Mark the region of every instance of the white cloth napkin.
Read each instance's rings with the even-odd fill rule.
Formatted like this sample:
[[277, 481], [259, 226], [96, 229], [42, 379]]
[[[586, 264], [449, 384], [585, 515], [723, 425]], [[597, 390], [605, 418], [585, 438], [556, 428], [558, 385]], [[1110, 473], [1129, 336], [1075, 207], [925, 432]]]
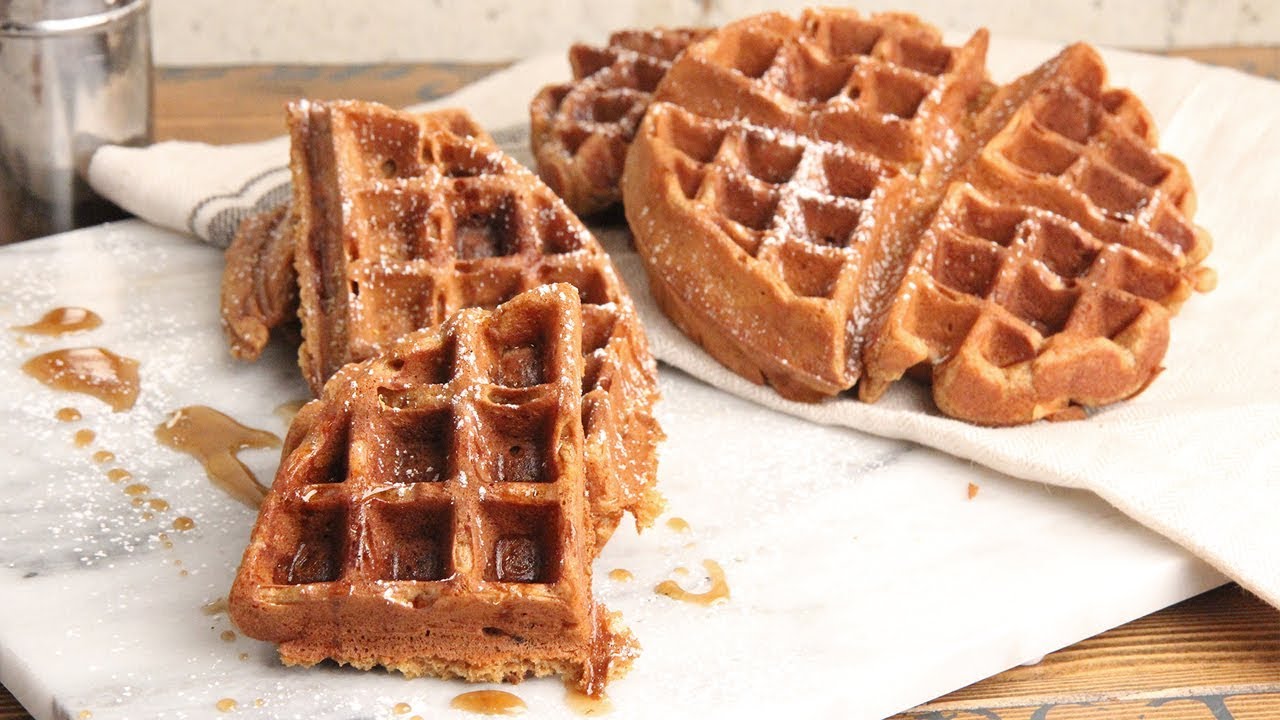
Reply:
[[[1216, 246], [1207, 263], [1221, 275], [1217, 290], [1191, 299], [1173, 323], [1165, 373], [1139, 398], [1107, 408], [1086, 421], [994, 429], [977, 427], [937, 415], [924, 388], [901, 381], [876, 405], [844, 397], [813, 405], [789, 402], [728, 372], [676, 330], [654, 306], [637, 256], [618, 240], [623, 230], [603, 231], [602, 236], [633, 291], [659, 358], [719, 388], [804, 419], [914, 441], [1024, 479], [1092, 490], [1134, 519], [1177, 542], [1276, 606], [1280, 604], [1280, 344], [1272, 334], [1280, 331], [1280, 221], [1280, 84], [1228, 70], [1124, 52], [1105, 52], [1114, 84], [1132, 88], [1146, 101], [1162, 131], [1162, 148], [1186, 161], [1200, 193], [1198, 221], [1214, 235]], [[287, 143], [281, 138], [263, 143], [224, 147], [170, 142], [143, 149], [104, 147], [92, 160], [89, 179], [97, 191], [145, 219], [225, 246], [241, 216], [281, 200], [287, 193]], [[527, 103], [539, 86], [568, 76], [564, 54], [539, 57], [515, 65], [432, 105], [466, 107], [514, 154], [527, 163]], [[995, 38], [989, 63], [995, 80], [1008, 80], [1056, 53], [1056, 46]]]

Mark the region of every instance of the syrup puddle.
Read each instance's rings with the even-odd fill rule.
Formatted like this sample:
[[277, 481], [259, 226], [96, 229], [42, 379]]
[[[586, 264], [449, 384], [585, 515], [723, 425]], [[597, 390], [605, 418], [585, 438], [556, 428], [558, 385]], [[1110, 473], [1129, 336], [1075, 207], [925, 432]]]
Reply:
[[24, 372], [44, 384], [58, 390], [87, 394], [106, 402], [116, 413], [133, 407], [139, 391], [138, 361], [118, 355], [102, 348], [70, 348], [42, 354], [27, 361], [22, 367]]
[[590, 717], [598, 717], [612, 713], [614, 708], [608, 696], [602, 692], [598, 697], [593, 697], [584, 693], [576, 687], [566, 684], [564, 700], [567, 706], [577, 714]]
[[729, 588], [722, 568], [715, 560], [705, 559], [703, 564], [711, 583], [709, 589], [701, 593], [694, 593], [686, 590], [673, 580], [666, 580], [655, 587], [655, 592], [679, 601], [706, 606], [716, 605], [728, 601], [730, 594]]
[[181, 516], [174, 519], [172, 523], [173, 529], [179, 531], [188, 531], [196, 527], [196, 523], [192, 518], [185, 516]]
[[81, 307], [58, 307], [48, 312], [37, 321], [27, 325], [13, 326], [12, 329], [20, 332], [52, 336], [56, 336], [74, 332], [90, 330], [99, 327], [102, 323], [101, 317], [92, 311]]
[[64, 407], [56, 411], [55, 416], [56, 419], [61, 422], [73, 422], [81, 420], [82, 416], [79, 410], [73, 407]]
[[674, 532], [685, 533], [690, 531], [690, 525], [686, 520], [680, 517], [672, 517], [665, 522], [666, 526]]
[[267, 489], [235, 455], [240, 450], [250, 448], [272, 448], [281, 446], [280, 438], [272, 433], [244, 426], [225, 414], [205, 406], [188, 406], [175, 411], [155, 430], [156, 439], [163, 445], [191, 455], [200, 461], [213, 484], [234, 498], [256, 509], [265, 497]]
[[107, 450], [98, 450], [93, 454], [92, 458], [95, 463], [104, 464], [115, 460], [115, 454]]
[[300, 399], [286, 402], [279, 405], [273, 410], [274, 414], [282, 419], [286, 425], [291, 425], [294, 419], [303, 406], [308, 403], [311, 399]]
[[464, 693], [454, 697], [450, 703], [451, 707], [476, 714], [493, 715], [516, 715], [524, 713], [527, 709], [525, 702], [517, 696], [509, 692], [497, 690], [481, 690]]
[[92, 443], [96, 437], [96, 433], [88, 429], [80, 429], [73, 434], [73, 444], [78, 448], [82, 448], [86, 447]]
[[624, 568], [617, 568], [612, 570], [608, 573], [608, 577], [612, 580], [619, 582], [625, 582], [630, 581], [635, 578], [632, 572]]
[[237, 701], [231, 698], [223, 698], [218, 700], [215, 706], [218, 711], [224, 713], [231, 712], [237, 709], [238, 705]]
[[403, 715], [409, 713], [413, 708], [407, 703], [402, 702], [397, 704], [392, 708], [392, 712], [397, 715]]

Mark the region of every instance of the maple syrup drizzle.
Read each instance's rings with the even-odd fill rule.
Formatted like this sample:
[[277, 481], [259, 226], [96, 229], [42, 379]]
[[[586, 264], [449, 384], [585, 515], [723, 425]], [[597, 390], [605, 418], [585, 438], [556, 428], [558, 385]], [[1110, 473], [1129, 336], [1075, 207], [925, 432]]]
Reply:
[[711, 587], [703, 593], [693, 593], [686, 590], [673, 580], [666, 580], [655, 587], [655, 592], [679, 601], [706, 606], [717, 604], [727, 601], [731, 595], [722, 567], [714, 560], [706, 559], [703, 564], [711, 581]]
[[608, 573], [608, 577], [612, 580], [619, 582], [625, 582], [633, 580], [634, 576], [632, 572], [624, 568], [617, 568], [612, 570]]
[[274, 409], [274, 413], [284, 421], [286, 425], [290, 425], [302, 407], [311, 400], [307, 398], [283, 402]]
[[26, 325], [12, 327], [13, 330], [28, 333], [53, 336], [61, 335], [73, 332], [86, 331], [99, 327], [102, 323], [101, 317], [89, 309], [78, 307], [71, 306], [55, 308], [47, 312], [36, 322]]
[[172, 523], [173, 529], [179, 531], [188, 531], [196, 527], [196, 523], [192, 518], [185, 516], [181, 516], [174, 519]]
[[200, 461], [213, 484], [234, 498], [251, 507], [259, 507], [268, 490], [235, 455], [240, 450], [250, 448], [271, 448], [280, 446], [281, 439], [272, 433], [244, 426], [225, 414], [205, 406], [188, 406], [174, 411], [155, 431], [156, 438], [163, 445], [191, 455]]
[[674, 532], [683, 533], [690, 531], [690, 525], [686, 520], [680, 517], [672, 517], [665, 522], [666, 526]]
[[575, 686], [566, 682], [564, 699], [567, 706], [577, 714], [590, 717], [597, 717], [609, 714], [614, 710], [611, 700], [603, 692], [597, 697], [593, 697], [583, 692]]
[[463, 693], [453, 698], [450, 703], [451, 707], [476, 714], [495, 715], [516, 715], [521, 714], [527, 710], [527, 706], [521, 698], [509, 692], [497, 690], [480, 690]]
[[58, 390], [86, 394], [104, 401], [116, 412], [127, 410], [133, 407], [139, 391], [139, 364], [136, 360], [118, 355], [102, 348], [88, 347], [57, 350], [31, 358], [22, 367], [24, 372], [44, 384]]
[[115, 458], [115, 454], [107, 450], [99, 450], [93, 454], [92, 458], [94, 462], [101, 464], [113, 461]]
[[63, 407], [56, 411], [55, 416], [56, 419], [61, 422], [73, 422], [81, 420], [82, 416], [79, 410], [73, 407]]
[[73, 444], [80, 449], [86, 447], [92, 443], [96, 437], [96, 433], [94, 431], [87, 429], [80, 429], [73, 434]]
[[218, 700], [215, 706], [217, 710], [224, 713], [231, 712], [237, 709], [238, 705], [237, 701], [231, 698], [223, 698]]

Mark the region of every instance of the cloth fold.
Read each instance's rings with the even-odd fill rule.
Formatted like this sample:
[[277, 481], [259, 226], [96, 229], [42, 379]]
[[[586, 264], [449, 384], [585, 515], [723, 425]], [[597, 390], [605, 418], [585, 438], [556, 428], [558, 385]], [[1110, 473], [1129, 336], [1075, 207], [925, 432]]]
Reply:
[[[1280, 270], [1280, 236], [1272, 211], [1280, 183], [1280, 84], [1228, 70], [1132, 53], [1106, 51], [1114, 85], [1130, 87], [1147, 103], [1163, 134], [1161, 148], [1186, 162], [1200, 194], [1197, 221], [1213, 234], [1216, 246], [1206, 263], [1221, 276], [1217, 290], [1190, 300], [1173, 322], [1165, 372], [1138, 398], [1100, 410], [1087, 420], [997, 429], [978, 427], [941, 416], [933, 408], [926, 388], [900, 381], [875, 405], [844, 396], [817, 404], [794, 403], [728, 372], [677, 330], [653, 304], [638, 256], [628, 248], [625, 228], [604, 228], [599, 233], [633, 291], [659, 359], [723, 390], [806, 420], [913, 441], [1027, 480], [1091, 490], [1139, 522], [1180, 544], [1280, 608], [1280, 536], [1272, 524], [1280, 507], [1280, 345], [1270, 338], [1280, 326], [1280, 307], [1269, 290]], [[144, 149], [104, 147], [92, 159], [89, 179], [98, 192], [145, 219], [225, 247], [242, 217], [282, 201], [288, 194], [287, 139], [279, 138], [261, 143], [220, 147], [191, 143], [161, 143]], [[467, 108], [511, 154], [529, 164], [527, 103], [541, 86], [569, 76], [563, 53], [523, 61], [437, 102], [413, 108], [454, 106]], [[989, 63], [994, 79], [1004, 82], [1056, 53], [1054, 45], [994, 38]]]

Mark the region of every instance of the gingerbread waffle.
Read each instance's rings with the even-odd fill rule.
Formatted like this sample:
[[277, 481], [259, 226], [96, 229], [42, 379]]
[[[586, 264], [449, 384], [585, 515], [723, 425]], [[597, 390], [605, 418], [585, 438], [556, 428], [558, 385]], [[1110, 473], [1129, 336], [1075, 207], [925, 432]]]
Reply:
[[[850, 10], [807, 11], [798, 21], [775, 13], [742, 20], [689, 47], [665, 78], [631, 148], [623, 183], [627, 215], [658, 302], [680, 327], [729, 368], [792, 399], [812, 401], [846, 390], [862, 379], [861, 397], [872, 401], [909, 369], [932, 381], [935, 400], [943, 412], [981, 424], [1011, 424], [1122, 399], [1139, 391], [1154, 377], [1167, 340], [1168, 315], [1190, 292], [1208, 285], [1198, 265], [1209, 249], [1207, 234], [1189, 222], [1194, 199], [1182, 164], [1154, 151], [1154, 125], [1136, 97], [1105, 86], [1105, 69], [1094, 52], [1080, 45], [1003, 89], [985, 82], [985, 32], [958, 48], [943, 46], [935, 30], [905, 15], [860, 16]], [[978, 233], [972, 246], [943, 239], [957, 222], [996, 223], [1005, 234]], [[1032, 240], [1042, 226], [1069, 228], [1081, 240]], [[980, 346], [987, 354], [983, 365], [971, 361]], [[1075, 300], [1079, 318], [1064, 325]], [[1137, 297], [1112, 302], [1118, 291]]]
[[475, 308], [458, 311], [442, 327], [408, 334], [375, 359], [345, 367], [328, 382], [320, 399], [305, 406], [290, 429], [280, 470], [261, 510], [230, 597], [230, 616], [247, 635], [277, 643], [284, 663], [308, 665], [327, 659], [367, 669], [378, 664], [411, 676], [427, 674], [477, 681], [517, 681], [526, 676], [562, 674], [592, 695], [628, 667], [637, 647], [629, 632], [591, 596], [591, 564], [602, 544], [590, 499], [615, 494], [592, 440], [603, 431], [594, 397], [627, 380], [600, 374], [598, 342], [620, 318], [615, 307], [581, 303], [577, 288], [558, 283], [529, 291], [492, 310]]
[[607, 255], [579, 220], [534, 175], [504, 154], [469, 121], [452, 125], [434, 115], [416, 116], [368, 102], [300, 102], [289, 106], [289, 122], [292, 134], [293, 203], [298, 219], [298, 262], [304, 342], [299, 358], [304, 374], [316, 392], [341, 365], [370, 357], [403, 334], [419, 328], [437, 326], [460, 307], [492, 307], [531, 287], [554, 282], [573, 283], [590, 305], [616, 304], [622, 311], [622, 324], [636, 344], [635, 354], [652, 373], [647, 347], [629, 298]]
[[711, 30], [699, 28], [660, 28], [648, 31], [628, 30], [612, 34], [605, 48], [576, 43], [569, 52], [573, 81], [544, 87], [530, 104], [531, 142], [539, 175], [577, 214], [584, 215], [604, 211], [620, 201], [619, 182], [628, 145], [650, 101], [651, 94], [675, 58], [691, 42], [706, 36]]
[[799, 20], [770, 13], [729, 25], [707, 40], [691, 45], [668, 73], [632, 147], [623, 184], [625, 209], [655, 297], [678, 324], [728, 367], [758, 382], [767, 381], [789, 398], [813, 400], [851, 387], [861, 372], [860, 349], [871, 310], [889, 287], [886, 267], [896, 260], [897, 225], [911, 213], [920, 177], [939, 178], [955, 159], [934, 149], [963, 121], [967, 107], [985, 91], [985, 32], [958, 48], [943, 45], [936, 30], [911, 17], [894, 14], [863, 18], [851, 10], [808, 11]]
[[233, 356], [246, 360], [256, 360], [264, 349], [274, 328], [297, 317], [297, 279], [294, 267], [295, 241], [289, 207], [284, 205], [248, 217], [240, 224], [235, 237], [225, 253], [225, 264], [221, 289], [221, 320]]
[[861, 397], [874, 401], [890, 383], [918, 364], [931, 367], [935, 403], [946, 414], [993, 424], [1013, 424], [1110, 403], [1139, 393], [1157, 376], [1169, 340], [1169, 318], [1194, 290], [1207, 291], [1214, 285], [1213, 273], [1200, 265], [1212, 246], [1208, 234], [1193, 224], [1194, 192], [1186, 169], [1177, 159], [1155, 152], [1156, 128], [1140, 102], [1130, 92], [1106, 88], [1104, 64], [1093, 49], [1075, 44], [1046, 65], [997, 94], [978, 126], [998, 129], [960, 173], [920, 241], [875, 342], [867, 348], [867, 375], [859, 389]]
[[[500, 151], [464, 113], [414, 115], [363, 102], [300, 103], [290, 106], [302, 324], [304, 343], [299, 353], [304, 375], [318, 392], [326, 379], [346, 363], [371, 358], [414, 329], [437, 327], [462, 307], [492, 308], [528, 289], [562, 281], [578, 288], [590, 338], [583, 404], [595, 427], [609, 426], [617, 430], [589, 435], [587, 453], [599, 456], [615, 492], [592, 498], [594, 516], [607, 519], [605, 538], [626, 511], [644, 528], [661, 512], [661, 501], [653, 487], [656, 480], [656, 445], [663, 435], [652, 413], [657, 396], [656, 367], [632, 302], [603, 249], [581, 223], [537, 177]], [[511, 373], [526, 358], [537, 375], [537, 357], [512, 356]]]

